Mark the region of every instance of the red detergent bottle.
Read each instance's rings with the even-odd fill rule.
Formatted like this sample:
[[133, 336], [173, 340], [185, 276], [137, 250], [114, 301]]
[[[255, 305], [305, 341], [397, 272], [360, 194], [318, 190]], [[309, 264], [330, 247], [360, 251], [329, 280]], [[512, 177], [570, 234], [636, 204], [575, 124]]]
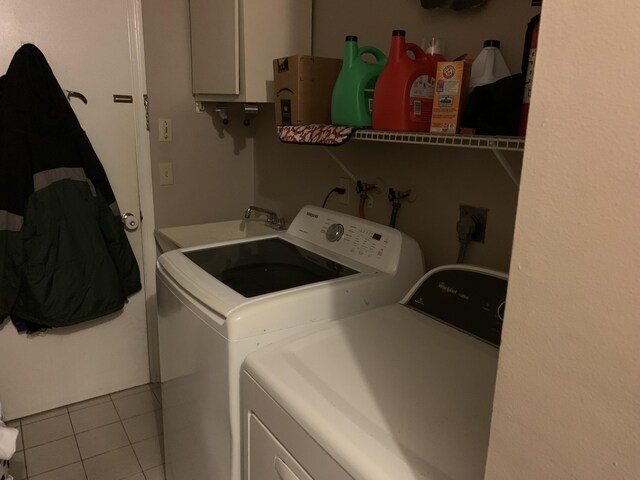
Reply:
[[525, 73], [525, 82], [523, 100], [521, 111], [520, 121], [518, 133], [519, 136], [525, 136], [527, 128], [529, 110], [533, 81], [538, 41], [538, 37], [540, 20], [540, 13], [531, 20], [528, 26], [525, 42], [525, 49], [523, 61], [523, 73]]
[[430, 130], [437, 62], [441, 55], [427, 55], [418, 45], [406, 42], [405, 37], [407, 33], [403, 30], [393, 30], [391, 46], [387, 62], [376, 83], [373, 105], [373, 128], [377, 130], [426, 132]]

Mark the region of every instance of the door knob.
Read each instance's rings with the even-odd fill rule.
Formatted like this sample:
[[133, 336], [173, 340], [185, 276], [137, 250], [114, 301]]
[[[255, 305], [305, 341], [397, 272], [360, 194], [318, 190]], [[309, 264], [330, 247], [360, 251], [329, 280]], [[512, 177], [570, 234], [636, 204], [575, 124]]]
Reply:
[[124, 213], [126, 214], [122, 214], [122, 220], [125, 228], [130, 231], [134, 231], [138, 228], [139, 224], [138, 218], [133, 214], [131, 213]]

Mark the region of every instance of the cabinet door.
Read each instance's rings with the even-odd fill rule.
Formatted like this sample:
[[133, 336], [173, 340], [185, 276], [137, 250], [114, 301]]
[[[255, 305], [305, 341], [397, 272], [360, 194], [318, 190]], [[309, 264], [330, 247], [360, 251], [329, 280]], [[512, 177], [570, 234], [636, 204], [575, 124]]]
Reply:
[[190, 0], [192, 73], [193, 93], [222, 94], [236, 95], [240, 93], [239, 79], [239, 15], [238, 0]]
[[262, 103], [273, 102], [273, 70], [272, 63], [274, 59], [298, 54], [311, 55], [312, 0], [190, 0], [193, 91], [196, 101], [237, 102]]
[[285, 448], [257, 418], [251, 413], [249, 423], [249, 447], [248, 480], [313, 480]]

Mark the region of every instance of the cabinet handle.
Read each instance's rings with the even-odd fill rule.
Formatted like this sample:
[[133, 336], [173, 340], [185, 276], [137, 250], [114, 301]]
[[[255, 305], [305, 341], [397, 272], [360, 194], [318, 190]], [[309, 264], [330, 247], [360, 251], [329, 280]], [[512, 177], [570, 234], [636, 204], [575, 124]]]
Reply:
[[291, 470], [281, 458], [275, 457], [274, 463], [276, 472], [281, 480], [300, 480], [298, 476]]

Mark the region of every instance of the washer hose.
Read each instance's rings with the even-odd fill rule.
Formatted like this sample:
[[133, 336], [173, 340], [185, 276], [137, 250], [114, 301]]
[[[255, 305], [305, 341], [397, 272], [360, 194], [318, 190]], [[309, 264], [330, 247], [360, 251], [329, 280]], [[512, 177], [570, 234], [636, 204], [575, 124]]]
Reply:
[[363, 219], [365, 218], [365, 207], [367, 196], [366, 194], [360, 196], [359, 204], [359, 208], [358, 213], [359, 211], [359, 217]]
[[395, 228], [398, 212], [400, 207], [400, 203], [398, 202], [394, 202], [392, 208], [392, 210], [389, 227]]

